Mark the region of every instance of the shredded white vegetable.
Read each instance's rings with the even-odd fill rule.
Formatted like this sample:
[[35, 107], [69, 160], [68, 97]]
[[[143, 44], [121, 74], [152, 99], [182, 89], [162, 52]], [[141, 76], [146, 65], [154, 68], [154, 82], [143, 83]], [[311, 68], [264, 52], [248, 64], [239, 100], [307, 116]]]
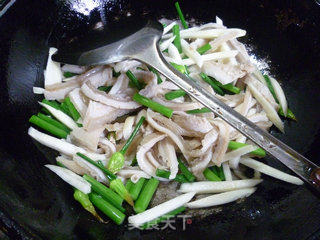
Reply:
[[274, 89], [275, 93], [285, 115], [286, 117], [287, 113], [288, 106], [287, 101], [284, 92], [277, 80], [272, 77], [269, 77], [269, 78]]
[[61, 83], [63, 77], [62, 72], [60, 67], [60, 63], [52, 61], [51, 56], [58, 50], [55, 48], [51, 47], [49, 50], [49, 55], [48, 57], [46, 69], [44, 73], [44, 79], [45, 79], [44, 83], [45, 87], [59, 83]]
[[33, 93], [36, 94], [44, 94], [45, 90], [44, 88], [38, 87], [33, 87]]
[[161, 204], [136, 215], [128, 217], [128, 221], [129, 223], [136, 227], [138, 227], [145, 223], [157, 218], [170, 212], [182, 206], [191, 200], [195, 194], [194, 192], [188, 192], [190, 193], [183, 194], [179, 196]]
[[66, 182], [72, 186], [78, 189], [84, 193], [87, 194], [91, 192], [91, 185], [84, 179], [78, 175], [71, 171], [65, 168], [53, 165], [46, 164], [45, 166], [55, 173]]
[[217, 194], [202, 198], [198, 200], [191, 202], [187, 203], [186, 206], [190, 208], [201, 208], [215, 206], [224, 204], [232, 202], [237, 200], [241, 198], [247, 197], [254, 193], [256, 189], [257, 188], [243, 188], [245, 189], [241, 189], [222, 193]]

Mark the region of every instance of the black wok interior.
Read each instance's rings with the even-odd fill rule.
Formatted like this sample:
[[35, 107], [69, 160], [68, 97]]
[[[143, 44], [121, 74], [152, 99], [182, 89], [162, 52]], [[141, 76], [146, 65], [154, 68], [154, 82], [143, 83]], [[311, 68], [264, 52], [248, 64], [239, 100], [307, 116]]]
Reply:
[[[2, 230], [13, 239], [182, 239], [291, 239], [315, 239], [319, 238], [320, 206], [319, 196], [312, 193], [309, 188], [292, 185], [263, 176], [264, 181], [253, 195], [238, 204], [223, 205], [222, 210], [204, 218], [196, 218], [182, 231], [181, 222], [176, 224], [177, 230], [168, 229], [148, 231], [130, 230], [125, 226], [99, 223], [73, 200], [72, 188], [42, 166], [49, 162], [54, 163], [54, 153], [34, 142], [27, 136], [28, 118], [39, 110], [37, 102], [42, 96], [35, 96], [32, 91], [32, 86], [43, 86], [43, 70], [46, 64], [49, 46], [60, 46], [78, 36], [82, 36], [100, 21], [106, 26], [126, 17], [129, 12], [134, 16], [149, 18], [177, 18], [173, 1], [128, 0], [112, 1], [91, 1], [71, 0], [67, 1], [19, 0], [0, 19], [0, 81], [2, 88], [0, 95], [0, 225]], [[187, 19], [194, 18], [198, 23], [214, 21], [216, 15], [222, 18], [227, 26], [247, 29], [247, 36], [242, 40], [250, 45], [258, 58], [266, 58], [269, 62], [270, 72], [281, 81], [289, 102], [290, 108], [297, 115], [298, 123], [285, 121], [286, 135], [273, 130], [273, 134], [314, 162], [320, 163], [319, 139], [320, 115], [319, 107], [320, 99], [320, 6], [314, 1], [300, 1], [240, 0], [194, 1], [180, 1]], [[265, 158], [267, 163], [285, 171], [290, 172], [275, 159]], [[93, 4], [96, 8], [91, 10]]]

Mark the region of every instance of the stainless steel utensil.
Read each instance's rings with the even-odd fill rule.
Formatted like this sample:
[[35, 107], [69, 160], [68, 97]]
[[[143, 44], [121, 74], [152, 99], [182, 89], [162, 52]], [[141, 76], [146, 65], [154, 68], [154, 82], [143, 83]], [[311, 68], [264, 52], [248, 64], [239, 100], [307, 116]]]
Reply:
[[197, 83], [179, 72], [166, 62], [158, 47], [158, 43], [161, 38], [163, 29], [161, 23], [149, 21], [148, 23], [134, 33], [110, 43], [110, 38], [105, 45], [91, 48], [87, 44], [85, 49], [78, 48], [74, 49], [70, 47], [57, 52], [53, 57], [53, 61], [79, 65], [97, 65], [108, 64], [129, 59], [134, 59], [145, 63], [153, 67], [169, 79], [195, 99], [211, 110], [217, 115], [250, 139], [293, 171], [302, 179], [310, 184], [320, 192], [320, 168], [303, 156], [267, 132], [261, 129], [243, 116], [219, 100], [214, 96], [204, 89]]

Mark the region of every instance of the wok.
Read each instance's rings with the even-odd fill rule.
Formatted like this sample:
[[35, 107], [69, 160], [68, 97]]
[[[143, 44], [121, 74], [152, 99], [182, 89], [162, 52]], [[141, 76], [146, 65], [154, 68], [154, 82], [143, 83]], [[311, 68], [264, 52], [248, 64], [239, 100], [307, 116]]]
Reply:
[[[125, 226], [99, 223], [73, 200], [71, 188], [42, 166], [49, 162], [54, 163], [54, 153], [32, 141], [26, 132], [29, 125], [28, 118], [39, 110], [37, 102], [42, 97], [32, 94], [32, 86], [43, 86], [43, 72], [46, 62], [49, 46], [58, 46], [67, 42], [91, 29], [100, 21], [106, 26], [130, 14], [147, 18], [177, 18], [173, 1], [122, 0], [118, 1], [61, 1], [21, 0], [14, 3], [6, 12], [0, 10], [0, 80], [2, 88], [0, 96], [0, 225], [2, 230], [13, 239], [181, 239], [273, 239], [317, 239], [320, 235], [319, 229], [320, 215], [320, 200], [306, 187], [292, 185], [263, 176], [264, 181], [258, 188], [255, 194], [241, 202], [224, 205], [208, 216], [200, 216], [192, 218], [192, 223], [187, 225], [185, 231], [177, 222], [175, 230], [171, 229], [140, 231], [136, 229], [130, 230]], [[291, 108], [298, 118], [298, 122], [285, 122], [286, 134], [281, 134], [273, 128], [271, 133], [319, 165], [319, 143], [320, 112], [318, 105], [320, 101], [320, 6], [314, 1], [298, 1], [218, 0], [216, 1], [184, 1], [180, 3], [187, 18], [199, 23], [213, 21], [216, 15], [222, 18], [227, 26], [247, 29], [248, 35], [242, 41], [249, 45], [256, 57], [266, 59], [269, 64], [270, 71], [277, 79], [281, 80]], [[287, 172], [289, 171], [274, 159], [266, 158], [267, 163]]]

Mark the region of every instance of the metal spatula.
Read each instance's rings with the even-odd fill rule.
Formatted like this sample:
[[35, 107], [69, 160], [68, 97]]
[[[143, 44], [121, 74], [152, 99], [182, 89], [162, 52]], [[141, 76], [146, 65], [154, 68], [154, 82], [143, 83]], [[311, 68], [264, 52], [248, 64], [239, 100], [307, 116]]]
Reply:
[[134, 59], [150, 65], [186, 92], [192, 97], [214, 112], [218, 116], [250, 139], [293, 171], [301, 178], [320, 191], [320, 168], [300, 154], [262, 129], [228, 106], [204, 89], [196, 82], [187, 77], [176, 70], [166, 61], [158, 47], [158, 43], [162, 35], [163, 28], [160, 23], [150, 21], [140, 26], [138, 20], [136, 23], [123, 25], [108, 32], [108, 35], [99, 34], [95, 35], [88, 35], [87, 38], [62, 48], [52, 57], [54, 61], [71, 64], [80, 65], [97, 65], [108, 64], [129, 59]]

